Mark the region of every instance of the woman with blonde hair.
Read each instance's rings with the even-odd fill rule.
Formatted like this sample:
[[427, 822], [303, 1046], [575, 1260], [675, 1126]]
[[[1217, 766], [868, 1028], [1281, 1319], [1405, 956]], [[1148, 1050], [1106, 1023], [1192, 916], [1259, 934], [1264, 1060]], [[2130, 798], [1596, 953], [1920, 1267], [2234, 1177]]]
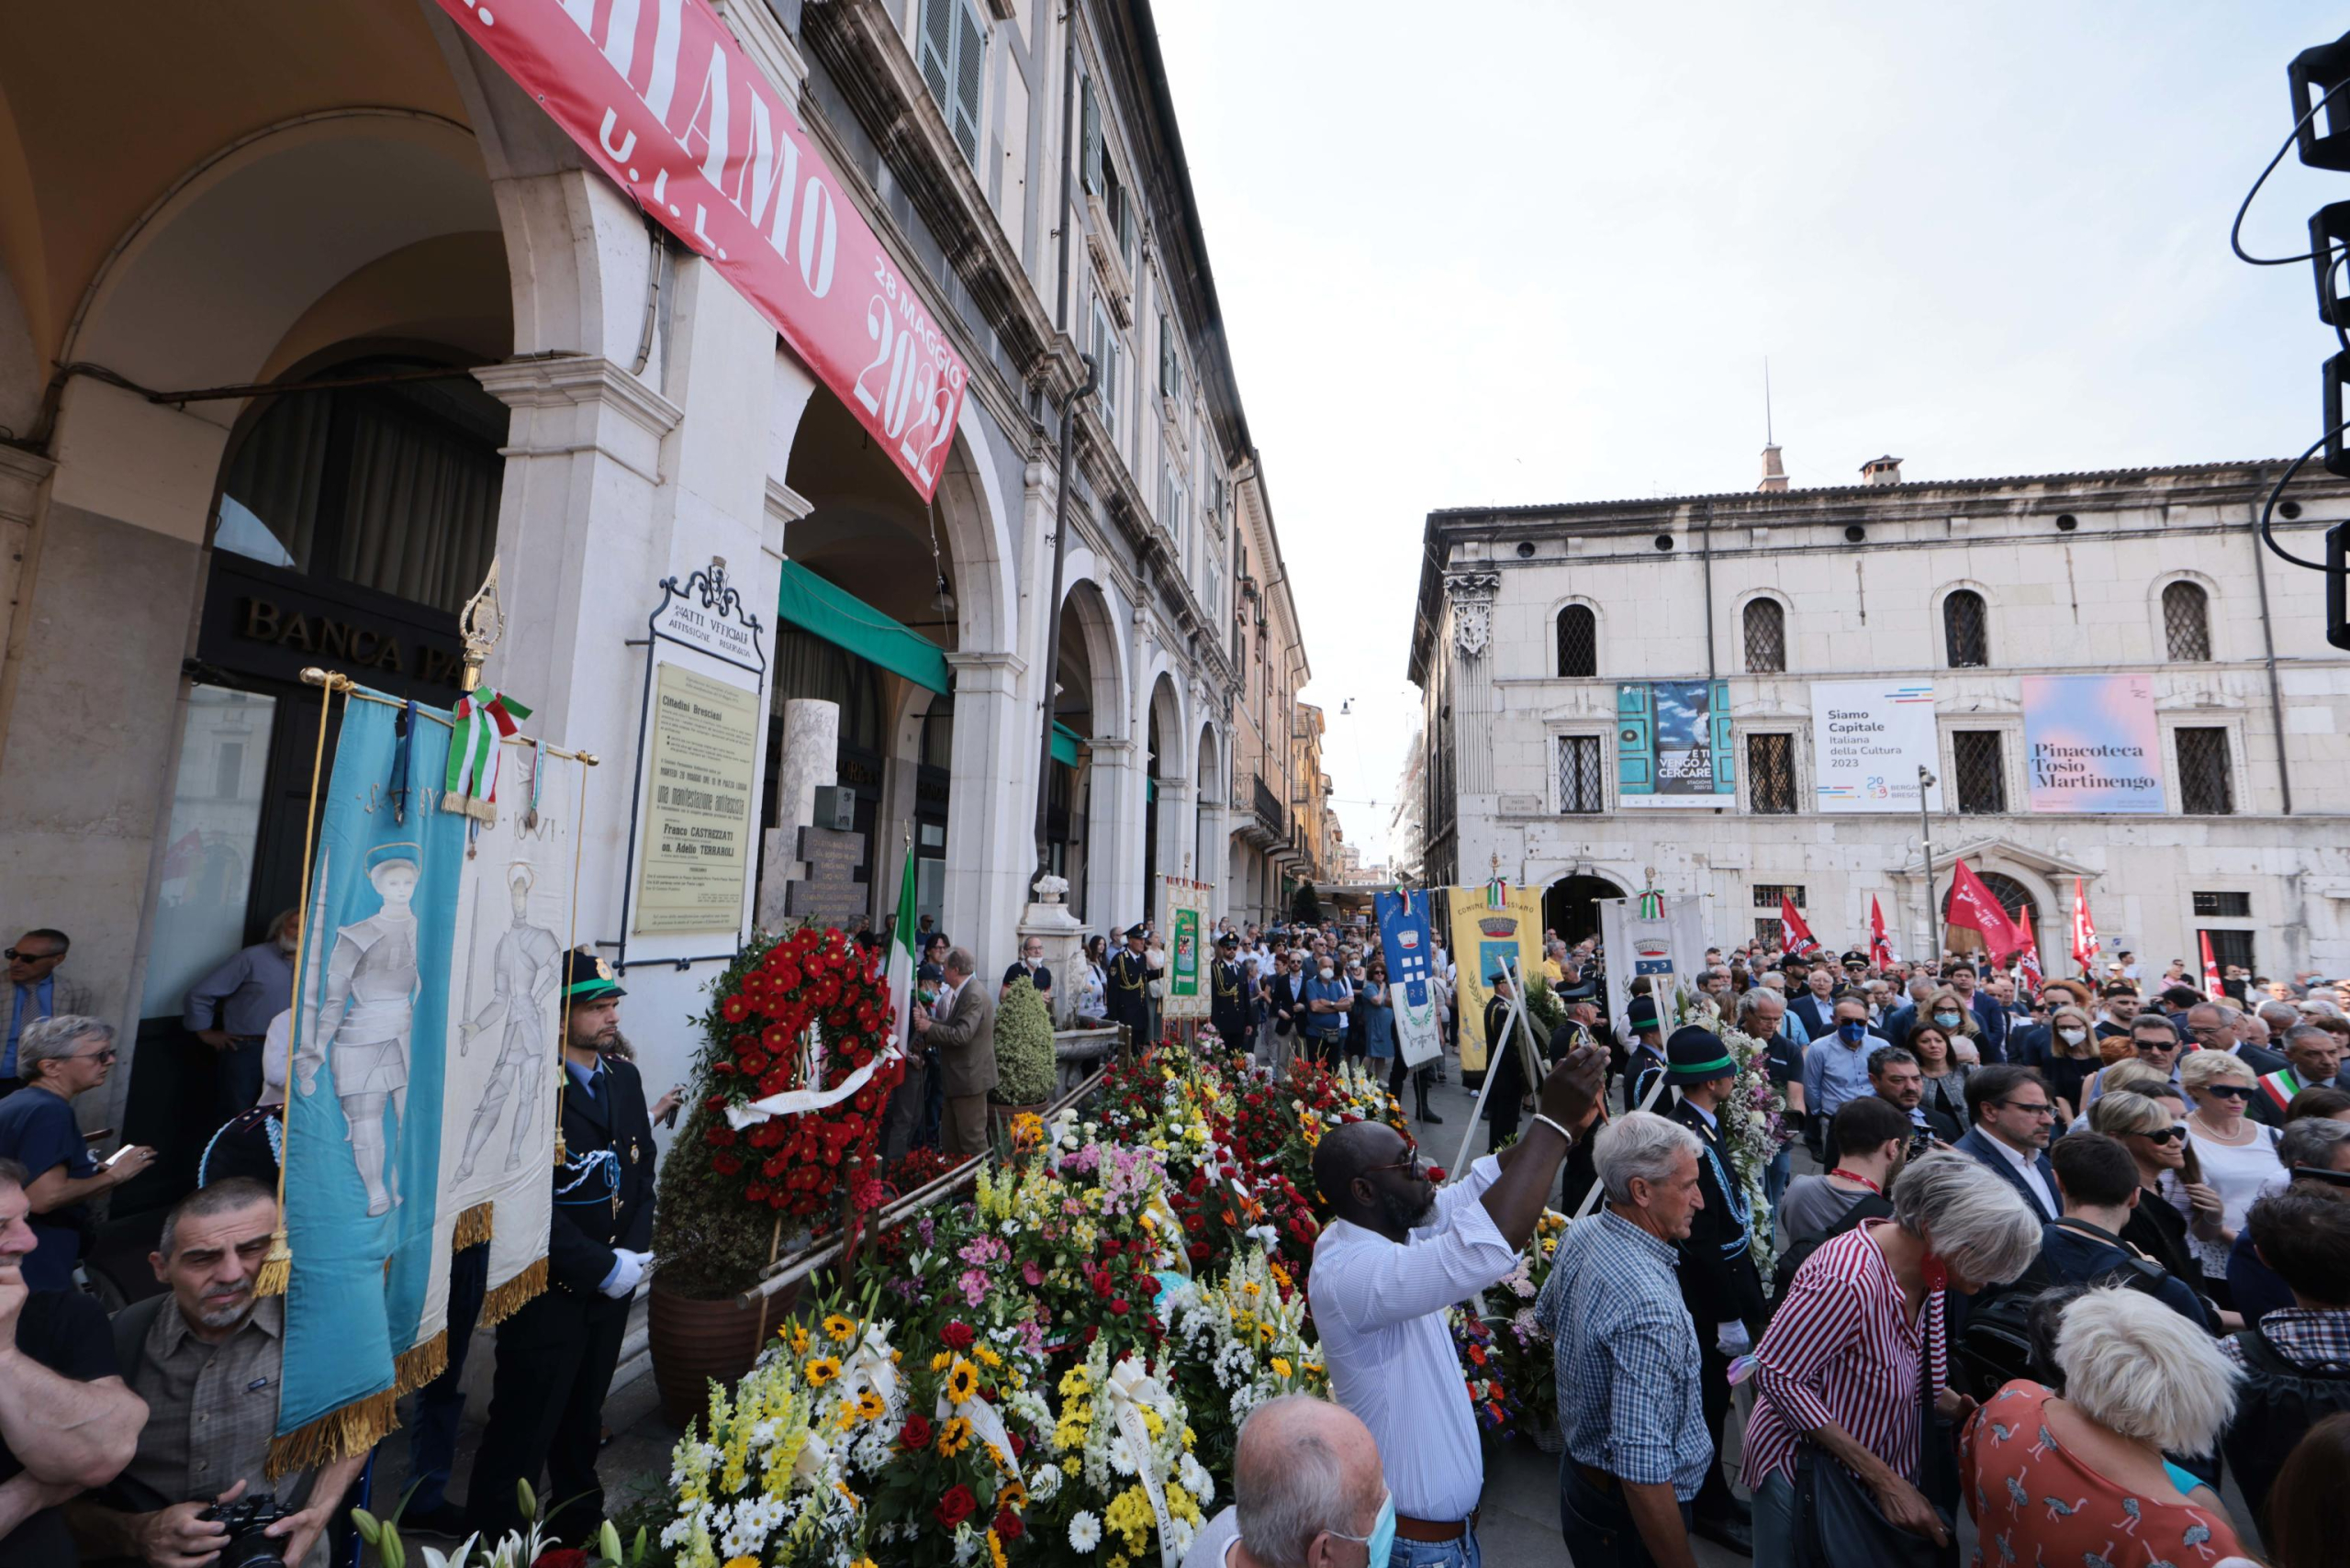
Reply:
[[[1974, 1416], [1962, 1439], [1961, 1468], [1982, 1541], [1982, 1558], [2005, 1562], [2203, 1562], [2242, 1551], [2230, 1518], [2210, 1488], [2164, 1454], [2210, 1452], [2233, 1413], [2238, 1372], [2206, 1333], [2150, 1295], [2119, 1287], [2050, 1291], [2034, 1313], [2034, 1341], [2052, 1338], [2053, 1388], [2023, 1378], [2009, 1383]], [[2113, 1550], [2125, 1540], [2136, 1542], [2125, 1558]]]
[[2158, 1088], [2109, 1086], [2089, 1108], [2089, 1129], [2114, 1137], [2131, 1153], [2140, 1174], [2141, 1195], [2120, 1236], [2195, 1290], [2207, 1305], [2207, 1315], [2230, 1328], [2242, 1326], [2232, 1313], [2222, 1313], [2205, 1293], [2203, 1272], [2191, 1244], [2188, 1214], [2199, 1208], [2215, 1215], [2221, 1207], [2216, 1193], [2203, 1182], [2181, 1116], [2183, 1106], [2165, 1080]]
[[2207, 1049], [2189, 1053], [2180, 1063], [2180, 1079], [2193, 1109], [2186, 1123], [2205, 1184], [2219, 1196], [2218, 1214], [2190, 1210], [2188, 1215], [2205, 1294], [2224, 1310], [2234, 1306], [2226, 1278], [2229, 1255], [2250, 1204], [2285, 1175], [2277, 1153], [2277, 1130], [2249, 1120], [2245, 1113], [2258, 1087], [2250, 1067], [2231, 1052]]
[[1953, 1059], [1971, 1065], [1980, 1065], [1983, 1033], [1970, 1005], [1960, 998], [1954, 988], [1943, 987], [1932, 992], [1919, 1009], [1913, 1028], [1930, 1022], [1942, 1028], [1950, 1041]]

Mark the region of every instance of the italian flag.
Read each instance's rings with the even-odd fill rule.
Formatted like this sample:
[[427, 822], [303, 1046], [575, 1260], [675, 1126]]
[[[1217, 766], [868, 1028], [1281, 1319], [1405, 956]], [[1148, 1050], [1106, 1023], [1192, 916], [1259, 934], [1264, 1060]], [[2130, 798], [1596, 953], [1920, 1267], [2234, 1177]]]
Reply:
[[915, 862], [911, 844], [905, 854], [896, 915], [887, 965], [886, 979], [897, 1023], [897, 1035], [901, 1039], [910, 1025], [913, 986], [916, 973], [917, 913]]

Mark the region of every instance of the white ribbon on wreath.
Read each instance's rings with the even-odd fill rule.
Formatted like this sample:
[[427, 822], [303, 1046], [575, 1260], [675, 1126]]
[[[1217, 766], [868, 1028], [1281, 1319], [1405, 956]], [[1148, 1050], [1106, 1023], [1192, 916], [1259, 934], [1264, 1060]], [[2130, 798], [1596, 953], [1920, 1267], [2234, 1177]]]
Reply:
[[[828, 1089], [805, 1088], [785, 1091], [751, 1103], [725, 1107], [724, 1115], [730, 1126], [737, 1132], [775, 1116], [806, 1114], [837, 1105], [864, 1089], [880, 1068], [902, 1055], [899, 1043], [894, 1039], [839, 1083]], [[799, 1078], [803, 1084], [820, 1083], [826, 1054], [818, 1024], [811, 1021], [801, 1050]]]
[[1169, 1543], [1172, 1520], [1165, 1497], [1163, 1479], [1154, 1469], [1154, 1449], [1143, 1410], [1162, 1397], [1158, 1383], [1130, 1355], [1123, 1358], [1113, 1371], [1102, 1392], [1135, 1468], [1156, 1518], [1163, 1563], [1173, 1562]]
[[1007, 1428], [995, 1407], [978, 1396], [959, 1404], [952, 1404], [943, 1388], [936, 1400], [934, 1418], [942, 1422], [953, 1417], [959, 1417], [968, 1422], [973, 1433], [980, 1441], [992, 1447], [1002, 1467], [1012, 1480], [1020, 1481], [1021, 1474]]

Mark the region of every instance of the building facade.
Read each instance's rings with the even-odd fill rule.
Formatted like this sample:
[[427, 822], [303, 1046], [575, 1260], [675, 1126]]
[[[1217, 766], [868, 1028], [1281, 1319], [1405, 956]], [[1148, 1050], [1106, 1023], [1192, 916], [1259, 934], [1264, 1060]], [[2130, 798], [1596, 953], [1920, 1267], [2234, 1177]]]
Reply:
[[[1430, 513], [1409, 674], [1424, 697], [1424, 735], [1405, 776], [1420, 789], [1400, 816], [1427, 880], [1480, 882], [1494, 874], [1546, 890], [1546, 923], [1577, 935], [1595, 927], [1592, 902], [1650, 888], [1704, 899], [1707, 929], [1722, 943], [1777, 935], [1783, 896], [1825, 945], [1866, 946], [1873, 899], [1903, 955], [1927, 951], [1930, 923], [1962, 858], [2032, 931], [2048, 973], [2066, 973], [2074, 883], [2085, 891], [2108, 958], [2125, 946], [2153, 964], [2197, 956], [2206, 932], [2219, 958], [2269, 974], [2350, 970], [2350, 660], [2325, 641], [2322, 581], [2262, 550], [2255, 523], [2282, 465], [2245, 464], [1941, 483], [1902, 483], [1897, 458], [1877, 459], [1854, 487], [1786, 490], [1772, 450], [1757, 493]], [[2026, 700], [2056, 676], [2143, 677], [2153, 710], [2142, 792], [2128, 812], [2069, 809], [2026, 735], [2042, 734]], [[1824, 682], [1872, 682], [1931, 716], [1875, 810], [1859, 810], [1819, 773]], [[2304, 469], [2276, 520], [2279, 543], [2304, 560], [2322, 553], [2323, 527], [2350, 513], [2350, 486]], [[1677, 753], [1662, 737], [1684, 700], [1699, 708], [1693, 741]], [[1921, 822], [1914, 765], [1934, 777]]]
[[[1259, 902], [1268, 879], [1235, 748], [1268, 770], [1305, 666], [1150, 17], [1144, 0], [710, 0], [749, 83], [677, 68], [667, 7], [563, 6], [677, 140], [679, 159], [719, 162], [713, 98], [733, 94], [738, 142], [783, 105], [808, 133], [806, 216], [852, 211], [879, 245], [833, 274], [860, 291], [883, 272], [907, 321], [925, 317], [970, 374], [928, 502], [854, 408], [867, 383], [812, 369], [731, 283], [654, 179], [610, 174], [484, 49], [478, 11], [429, 0], [244, 0], [222, 8], [11, 9], [0, 28], [0, 922], [68, 931], [71, 967], [140, 1044], [94, 1117], [172, 1151], [171, 1106], [192, 1053], [174, 1022], [185, 986], [296, 902], [319, 701], [298, 670], [323, 665], [395, 695], [446, 705], [458, 692], [457, 612], [496, 560], [507, 626], [486, 678], [535, 709], [529, 730], [598, 756], [576, 929], [629, 965], [632, 1026], [650, 1081], [684, 1078], [703, 986], [761, 905], [760, 881], [796, 874], [793, 803], [781, 798], [788, 701], [822, 698], [839, 714], [816, 770], [852, 792], [864, 912], [878, 924], [894, 908], [901, 848], [917, 856], [923, 909], [989, 969], [1010, 960], [1040, 855], [1093, 929], [1141, 918], [1156, 874], [1249, 882], [1214, 903]], [[760, 866], [729, 926], [692, 936], [623, 934], [644, 738], [647, 625], [666, 580], [717, 571], [759, 623]], [[123, 102], [140, 105], [139, 135], [118, 135]], [[1055, 520], [1068, 518], [1055, 600]]]

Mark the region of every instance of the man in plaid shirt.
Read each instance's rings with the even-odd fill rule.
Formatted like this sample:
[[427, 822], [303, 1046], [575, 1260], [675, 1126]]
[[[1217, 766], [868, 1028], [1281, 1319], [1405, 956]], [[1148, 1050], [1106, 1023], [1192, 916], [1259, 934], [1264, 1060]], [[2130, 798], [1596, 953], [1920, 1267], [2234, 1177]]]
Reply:
[[2245, 1224], [2259, 1258], [2279, 1275], [2293, 1294], [2294, 1306], [2269, 1311], [2254, 1326], [2221, 1341], [2220, 1350], [2245, 1369], [2236, 1415], [2223, 1439], [2223, 1451], [2255, 1517], [2263, 1516], [2266, 1494], [2285, 1459], [2309, 1427], [2337, 1412], [2350, 1410], [2350, 1191], [2310, 1181], [2299, 1181], [2253, 1204]]
[[1535, 1311], [1554, 1341], [1557, 1403], [1568, 1452], [1561, 1473], [1561, 1529], [1576, 1568], [1684, 1568], [1695, 1563], [1689, 1539], [1690, 1506], [1715, 1458], [1701, 1391], [1699, 1344], [1678, 1284], [1679, 1249], [1701, 1207], [1700, 1146], [1695, 1135], [1668, 1117], [1634, 1111], [1606, 1124], [1595, 1141], [1593, 1159], [1608, 1203], [1598, 1213], [1570, 1226]]

